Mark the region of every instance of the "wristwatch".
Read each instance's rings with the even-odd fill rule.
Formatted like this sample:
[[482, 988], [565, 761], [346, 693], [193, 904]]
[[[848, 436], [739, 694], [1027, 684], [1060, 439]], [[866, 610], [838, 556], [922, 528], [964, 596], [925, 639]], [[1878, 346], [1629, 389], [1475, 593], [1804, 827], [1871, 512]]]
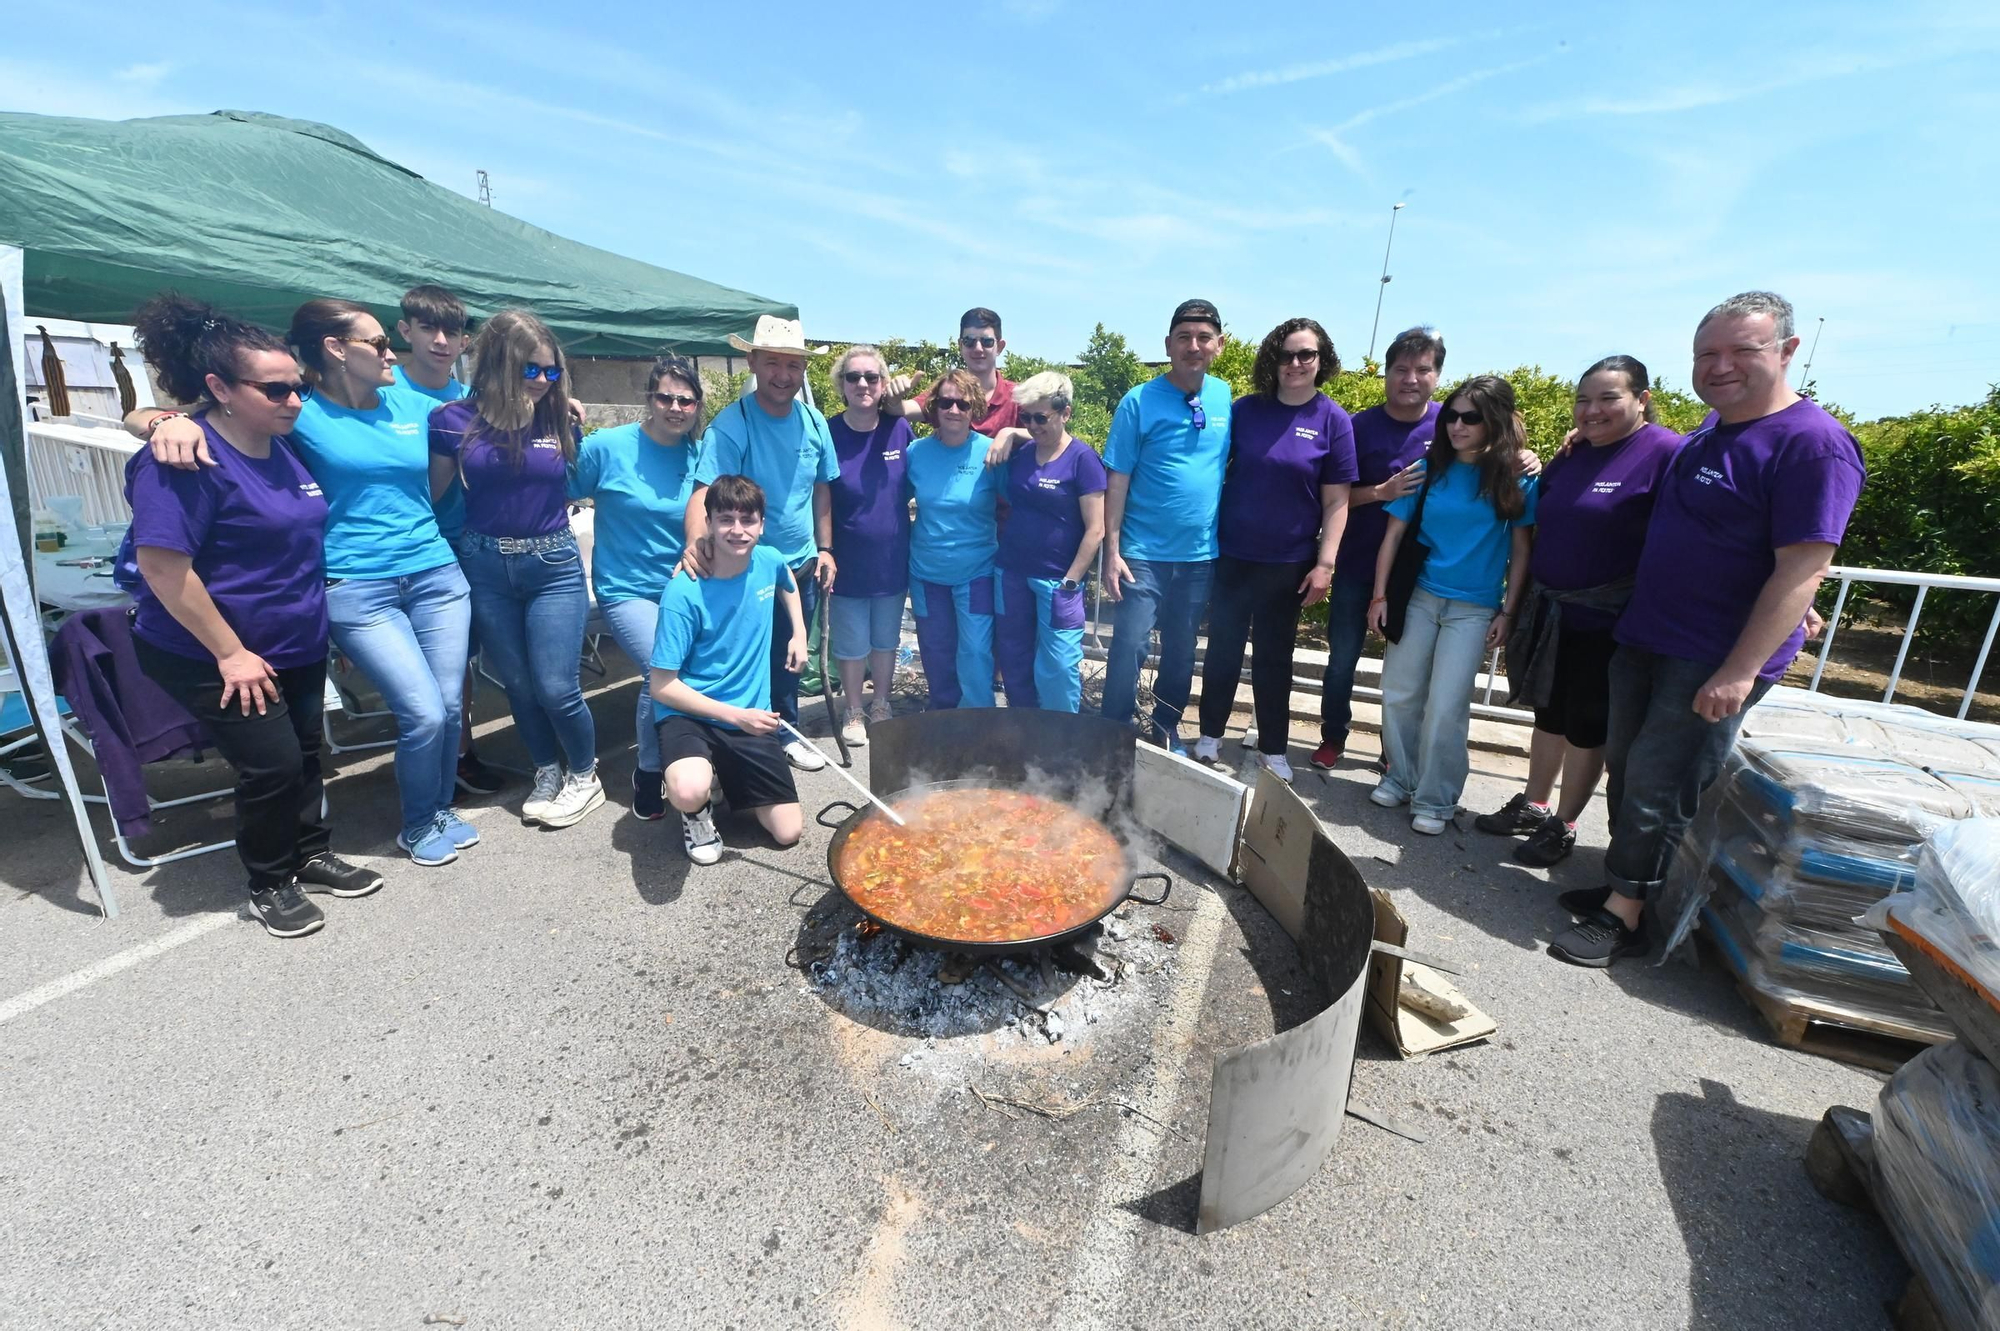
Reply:
[[1058, 589], [1065, 592], [1080, 591], [1083, 585], [1079, 579], [1064, 578], [1058, 585]]

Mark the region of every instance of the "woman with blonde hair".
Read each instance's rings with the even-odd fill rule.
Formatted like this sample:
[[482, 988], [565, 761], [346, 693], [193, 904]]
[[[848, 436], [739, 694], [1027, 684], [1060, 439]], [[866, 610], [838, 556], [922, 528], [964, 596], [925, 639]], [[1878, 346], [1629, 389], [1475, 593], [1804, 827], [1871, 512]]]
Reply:
[[829, 631], [845, 704], [841, 735], [849, 745], [865, 745], [863, 682], [872, 675], [875, 695], [865, 714], [869, 722], [891, 717], [891, 691], [909, 579], [910, 525], [905, 489], [909, 445], [915, 440], [909, 421], [882, 411], [887, 391], [887, 365], [877, 347], [858, 343], [844, 350], [831, 368], [834, 387], [845, 403], [843, 411], [827, 420], [839, 463], [839, 478], [829, 483], [833, 553], [840, 575], [828, 602]]
[[940, 377], [926, 396], [923, 414], [935, 433], [908, 446], [905, 494], [917, 503], [909, 560], [911, 603], [932, 710], [993, 706], [993, 566], [998, 543], [997, 510], [1000, 471], [985, 462], [992, 441], [971, 428], [985, 408], [985, 394], [971, 371], [956, 368]]
[[605, 802], [596, 766], [594, 721], [582, 697], [578, 666], [589, 604], [579, 547], [567, 516], [567, 475], [577, 449], [560, 349], [548, 327], [527, 311], [507, 310], [486, 321], [474, 342], [471, 396], [439, 407], [430, 415], [431, 484], [435, 496], [446, 491], [455, 475], [466, 492], [466, 520], [460, 548], [485, 659], [502, 682], [524, 746], [534, 765], [534, 787], [522, 809], [523, 822], [558, 828], [574, 824]]
[[1066, 374], [1042, 372], [1013, 387], [1015, 415], [1033, 443], [1015, 450], [1004, 471], [1002, 495], [1005, 507], [994, 571], [994, 648], [1010, 707], [1038, 707], [1075, 712], [1080, 708], [1084, 606], [1083, 583], [1103, 540], [1106, 470], [1097, 452], [1068, 433], [1075, 388]]

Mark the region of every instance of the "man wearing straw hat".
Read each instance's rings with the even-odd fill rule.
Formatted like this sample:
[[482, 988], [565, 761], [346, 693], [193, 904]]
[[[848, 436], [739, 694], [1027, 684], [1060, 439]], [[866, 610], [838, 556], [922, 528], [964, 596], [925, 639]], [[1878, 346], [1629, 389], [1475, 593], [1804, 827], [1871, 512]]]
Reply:
[[[764, 491], [768, 508], [761, 542], [779, 554], [797, 582], [804, 621], [811, 624], [820, 598], [834, 585], [830, 482], [839, 477], [839, 461], [827, 421], [818, 409], [799, 398], [808, 354], [824, 354], [826, 347], [808, 348], [800, 320], [760, 316], [751, 340], [729, 335], [730, 345], [746, 354], [755, 385], [752, 391], [720, 410], [708, 426], [686, 513], [686, 547], [682, 567], [699, 577], [708, 573], [708, 524], [703, 506], [706, 487], [722, 475], [746, 475]], [[788, 725], [798, 726], [798, 671], [790, 668], [784, 650], [788, 632], [774, 632], [771, 660], [771, 707]], [[825, 767], [825, 757], [796, 737], [783, 746], [786, 757], [798, 769], [810, 771]]]

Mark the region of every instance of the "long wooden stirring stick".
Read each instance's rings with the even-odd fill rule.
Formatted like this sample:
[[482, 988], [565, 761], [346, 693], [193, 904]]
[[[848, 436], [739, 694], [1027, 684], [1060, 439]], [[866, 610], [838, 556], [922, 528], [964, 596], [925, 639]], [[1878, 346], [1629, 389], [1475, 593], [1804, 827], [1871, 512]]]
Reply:
[[899, 815], [858, 781], [853, 775], [827, 758], [826, 754], [789, 723], [780, 719], [780, 726], [827, 762], [827, 766], [832, 769], [886, 816], [898, 826], [907, 826], [906, 820]]

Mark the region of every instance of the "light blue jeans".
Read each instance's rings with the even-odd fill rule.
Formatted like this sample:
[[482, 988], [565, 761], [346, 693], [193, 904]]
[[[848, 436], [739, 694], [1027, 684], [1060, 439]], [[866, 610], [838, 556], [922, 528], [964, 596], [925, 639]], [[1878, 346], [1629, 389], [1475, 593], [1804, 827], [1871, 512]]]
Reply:
[[1468, 742], [1471, 703], [1476, 676], [1486, 655], [1484, 639], [1497, 607], [1440, 597], [1420, 587], [1411, 596], [1401, 640], [1388, 646], [1382, 666], [1383, 750], [1389, 766], [1382, 783], [1393, 793], [1409, 798], [1413, 813], [1448, 820], [1456, 813], [1469, 769]]
[[635, 598], [608, 603], [599, 601], [599, 609], [619, 646], [641, 669], [641, 681], [636, 714], [637, 769], [655, 773], [662, 771], [661, 752], [650, 693], [650, 659], [654, 644], [659, 613], [659, 602], [644, 598]]
[[333, 644], [373, 681], [396, 720], [395, 768], [401, 807], [402, 831], [412, 835], [429, 826], [439, 812], [453, 803], [471, 608], [467, 581], [456, 561], [408, 576], [388, 579], [345, 579], [329, 582], [326, 594]]
[[581, 692], [580, 655], [589, 605], [579, 550], [573, 541], [560, 548], [504, 555], [469, 532], [461, 540], [461, 558], [479, 627], [483, 660], [504, 687], [521, 741], [537, 768], [562, 762], [574, 774], [592, 773], [596, 762], [594, 721]]

